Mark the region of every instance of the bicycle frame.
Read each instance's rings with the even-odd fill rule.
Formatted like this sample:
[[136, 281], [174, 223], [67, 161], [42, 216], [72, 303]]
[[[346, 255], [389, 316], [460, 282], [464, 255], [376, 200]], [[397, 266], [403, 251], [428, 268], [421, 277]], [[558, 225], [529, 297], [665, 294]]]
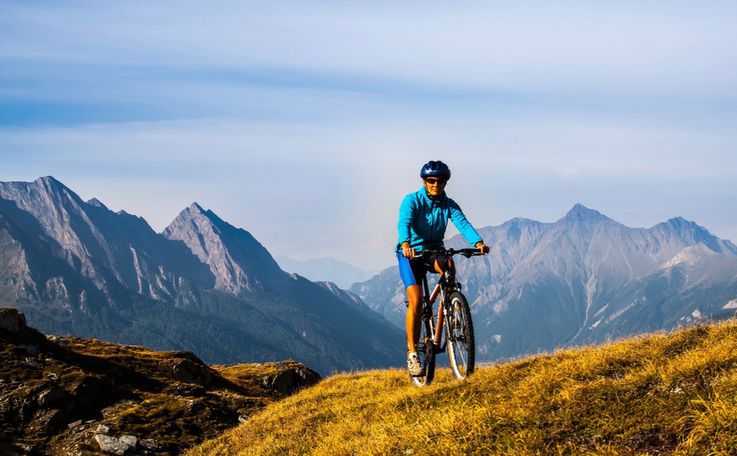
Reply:
[[[422, 318], [429, 326], [428, 334], [433, 334], [433, 342], [437, 350], [441, 352], [446, 348], [441, 345], [442, 335], [444, 323], [446, 296], [445, 288], [446, 280], [450, 275], [449, 271], [444, 271], [433, 290], [430, 294], [427, 275], [424, 276], [422, 281], [423, 285], [423, 299], [424, 303], [422, 311]], [[433, 306], [438, 297], [440, 297], [437, 315], [433, 314]]]
[[[421, 281], [422, 285], [423, 302], [420, 314], [414, 316], [420, 319], [420, 333], [418, 334], [417, 349], [423, 372], [410, 377], [415, 386], [424, 386], [430, 384], [434, 377], [436, 362], [436, 355], [447, 350], [452, 373], [457, 379], [463, 379], [474, 371], [475, 345], [472, 320], [468, 303], [461, 291], [462, 285], [456, 281], [454, 264], [450, 263], [440, 272], [436, 258], [434, 269], [441, 274], [431, 293], [429, 289], [427, 273], [423, 274]], [[479, 249], [443, 249], [439, 250], [423, 251], [419, 254], [427, 259], [429, 255], [439, 254], [448, 257], [459, 254], [467, 258], [488, 253]], [[433, 305], [439, 300], [437, 315], [433, 313]], [[443, 341], [444, 330], [447, 335]]]

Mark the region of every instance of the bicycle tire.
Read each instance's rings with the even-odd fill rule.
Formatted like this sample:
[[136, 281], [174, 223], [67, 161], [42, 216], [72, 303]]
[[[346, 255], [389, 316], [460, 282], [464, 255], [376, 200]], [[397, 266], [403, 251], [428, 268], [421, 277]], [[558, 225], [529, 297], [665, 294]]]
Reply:
[[475, 368], [475, 341], [473, 324], [469, 305], [465, 297], [462, 293], [456, 291], [451, 293], [448, 299], [450, 312], [446, 321], [446, 333], [449, 359], [452, 372], [455, 378], [459, 379], [463, 379], [472, 374]]
[[435, 361], [436, 353], [431, 332], [429, 323], [426, 321], [422, 321], [419, 341], [417, 349], [419, 359], [423, 368], [423, 372], [421, 376], [410, 376], [411, 382], [416, 386], [422, 387], [430, 384], [434, 378], [435, 368]]

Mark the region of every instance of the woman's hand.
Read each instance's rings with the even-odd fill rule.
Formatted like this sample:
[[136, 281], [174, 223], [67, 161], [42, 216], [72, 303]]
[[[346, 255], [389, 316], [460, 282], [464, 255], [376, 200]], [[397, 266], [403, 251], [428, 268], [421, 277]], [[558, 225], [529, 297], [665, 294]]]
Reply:
[[479, 242], [474, 246], [477, 248], [483, 253], [481, 254], [488, 254], [490, 251], [490, 247], [486, 246], [483, 242]]
[[408, 242], [404, 242], [402, 245], [402, 252], [404, 257], [409, 258], [413, 258], [415, 253]]

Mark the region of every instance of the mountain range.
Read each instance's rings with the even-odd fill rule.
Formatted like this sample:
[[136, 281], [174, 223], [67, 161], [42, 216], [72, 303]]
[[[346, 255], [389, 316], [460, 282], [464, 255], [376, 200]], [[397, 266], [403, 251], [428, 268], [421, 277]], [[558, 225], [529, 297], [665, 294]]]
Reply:
[[193, 350], [210, 363], [228, 363], [295, 358], [324, 373], [397, 364], [402, 362], [403, 334], [347, 292], [282, 271], [267, 250], [247, 231], [236, 227], [195, 203], [183, 210], [162, 233], [156, 233], [144, 219], [122, 211], [113, 212], [97, 199], [86, 201], [53, 177], [44, 177], [31, 182], [0, 182], [0, 303], [21, 309], [33, 325], [48, 333], [66, 333], [118, 342], [142, 344], [159, 349]]
[[[51, 176], [31, 182], [0, 182], [0, 304], [17, 307], [43, 332], [98, 338], [114, 342], [142, 344], [158, 349], [193, 350], [209, 363], [268, 361], [295, 358], [323, 373], [395, 365], [403, 362], [405, 295], [395, 266], [345, 290], [330, 282], [313, 282], [297, 274], [284, 272], [266, 249], [246, 230], [233, 226], [195, 202], [184, 210], [159, 234], [144, 219], [122, 211], [113, 212], [97, 199], [86, 201]], [[559, 347], [595, 343], [638, 333], [672, 328], [707, 319], [718, 319], [734, 314], [737, 304], [737, 246], [678, 216], [649, 228], [630, 228], [579, 204], [557, 221], [549, 224], [521, 218], [478, 230], [493, 249], [488, 257], [457, 258], [458, 275], [471, 304], [476, 329], [478, 360], [491, 361], [551, 350]], [[465, 241], [458, 235], [445, 244], [451, 247], [465, 247]]]
[[[515, 218], [499, 226], [482, 228], [478, 231], [492, 249], [487, 257], [457, 258], [458, 276], [471, 305], [476, 333], [478, 360], [490, 361], [546, 351], [561, 347], [601, 342], [633, 334], [673, 328], [706, 319], [718, 319], [733, 315], [737, 306], [737, 248], [731, 241], [719, 239], [696, 223], [677, 217], [649, 228], [630, 228], [578, 203], [564, 217], [553, 223], [544, 223], [522, 218]], [[405, 293], [396, 267], [390, 267], [370, 280], [352, 285], [351, 290], [372, 308], [400, 328], [404, 328], [405, 308]], [[468, 247], [463, 237], [455, 236], [445, 243], [449, 247]]]

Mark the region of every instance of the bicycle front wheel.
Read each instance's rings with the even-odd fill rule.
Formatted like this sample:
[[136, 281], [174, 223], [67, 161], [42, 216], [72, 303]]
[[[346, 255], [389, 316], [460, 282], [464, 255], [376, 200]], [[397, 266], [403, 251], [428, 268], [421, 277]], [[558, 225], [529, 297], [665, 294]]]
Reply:
[[430, 384], [434, 378], [435, 368], [435, 360], [436, 352], [432, 334], [430, 330], [430, 325], [428, 321], [423, 320], [421, 324], [421, 329], [419, 342], [416, 348], [423, 369], [421, 376], [410, 376], [412, 383], [417, 386], [425, 386]]
[[448, 349], [450, 364], [454, 377], [461, 379], [465, 378], [474, 372], [475, 364], [475, 342], [473, 325], [469, 306], [465, 297], [462, 293], [456, 291], [449, 295], [449, 306], [450, 312], [446, 321], [446, 330]]

